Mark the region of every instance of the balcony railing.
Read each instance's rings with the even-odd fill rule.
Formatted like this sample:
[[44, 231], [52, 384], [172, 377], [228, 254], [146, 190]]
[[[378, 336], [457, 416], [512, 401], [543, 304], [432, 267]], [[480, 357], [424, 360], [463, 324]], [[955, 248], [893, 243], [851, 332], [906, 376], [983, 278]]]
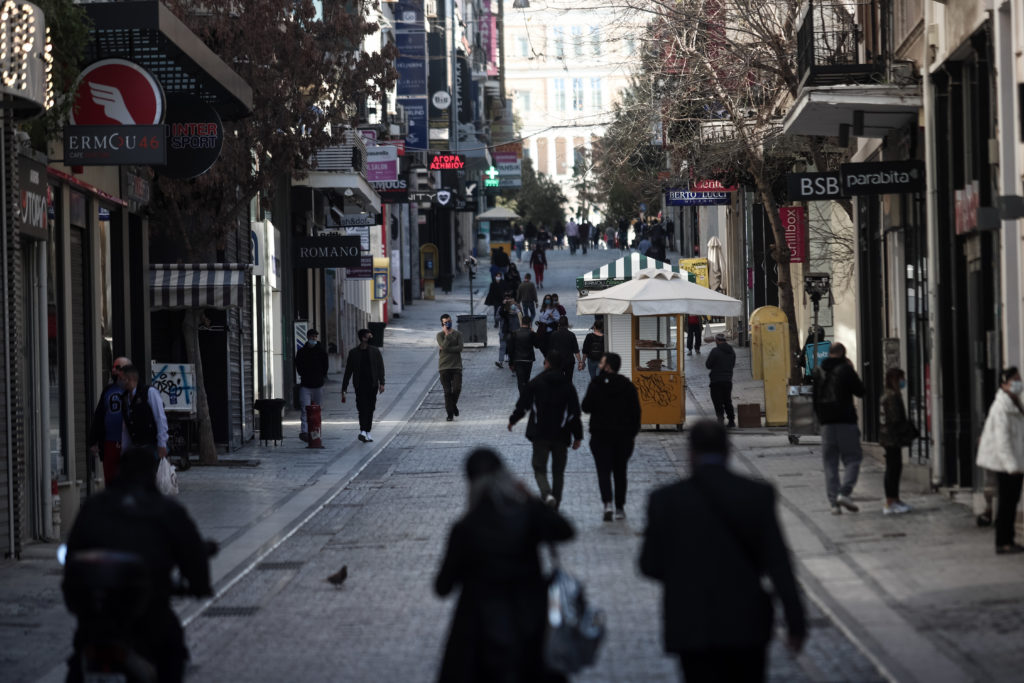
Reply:
[[797, 62], [801, 87], [882, 82], [883, 72], [881, 65], [873, 63], [861, 63], [858, 50], [861, 33], [853, 15], [847, 8], [832, 0], [806, 0], [802, 8], [797, 40]]

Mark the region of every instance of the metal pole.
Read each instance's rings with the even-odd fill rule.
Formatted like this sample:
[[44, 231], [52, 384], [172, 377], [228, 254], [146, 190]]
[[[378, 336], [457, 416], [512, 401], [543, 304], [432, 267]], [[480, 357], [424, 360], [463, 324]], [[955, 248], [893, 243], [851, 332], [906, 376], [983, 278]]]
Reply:
[[[14, 506], [14, 454], [12, 440], [15, 436], [13, 417], [11, 387], [12, 365], [10, 335], [12, 330], [8, 320], [4, 334], [4, 359], [5, 417], [6, 431], [5, 444], [8, 478], [8, 503], [12, 509], [9, 515], [9, 548], [11, 557], [17, 557], [15, 545]], [[3, 107], [0, 111], [2, 118], [2, 129], [0, 129], [0, 187], [4, 193], [0, 205], [0, 227], [3, 233], [0, 250], [2, 259], [0, 270], [3, 276], [2, 295], [2, 305], [4, 311], [10, 312], [8, 240], [8, 204], [10, 197], [6, 190], [8, 181], [7, 142], [6, 131], [12, 111], [7, 109], [8, 95], [2, 98]]]

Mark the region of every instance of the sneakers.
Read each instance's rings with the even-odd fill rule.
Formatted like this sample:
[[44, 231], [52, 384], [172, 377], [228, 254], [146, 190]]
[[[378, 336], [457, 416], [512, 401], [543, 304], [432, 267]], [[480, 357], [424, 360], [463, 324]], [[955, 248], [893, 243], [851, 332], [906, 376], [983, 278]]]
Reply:
[[612, 503], [606, 503], [604, 507], [603, 521], [607, 522], [611, 522], [613, 519], [613, 507]]
[[883, 515], [895, 515], [904, 514], [909, 512], [913, 509], [901, 501], [897, 501], [891, 505], [885, 505], [883, 508]]
[[448, 413], [446, 419], [446, 421], [451, 422], [454, 420], [453, 414], [452, 413]]
[[458, 415], [459, 417], [460, 413], [457, 407], [454, 407], [453, 410], [453, 415], [457, 417]]
[[374, 440], [371, 435], [370, 432], [365, 432], [365, 434], [364, 441], [368, 443], [372, 443]]
[[300, 441], [307, 443], [309, 443], [310, 440], [309, 435], [307, 432], [300, 432], [299, 437]]
[[832, 504], [830, 508], [831, 514], [836, 515], [841, 515], [842, 513], [842, 508], [837, 504]]
[[548, 494], [544, 499], [544, 503], [550, 507], [557, 508], [558, 502], [556, 498], [552, 494]]
[[729, 420], [727, 426], [728, 429], [734, 429], [736, 428], [736, 424], [734, 420]]
[[366, 432], [361, 430], [358, 436], [358, 440], [362, 442], [366, 442], [367, 440], [367, 436]]
[[691, 356], [693, 355], [693, 351], [692, 350], [688, 350], [687, 356]]
[[841, 494], [837, 496], [836, 503], [846, 509], [852, 512], [859, 512], [859, 507], [847, 496]]
[[616, 508], [615, 513], [615, 520], [623, 520], [626, 518], [626, 514], [624, 508]]
[[995, 549], [997, 554], [1016, 554], [1024, 552], [1024, 546], [1015, 543], [1009, 545], [999, 546]]
[[496, 361], [495, 364], [496, 367], [500, 369], [501, 368], [503, 368], [503, 365], [501, 361]]

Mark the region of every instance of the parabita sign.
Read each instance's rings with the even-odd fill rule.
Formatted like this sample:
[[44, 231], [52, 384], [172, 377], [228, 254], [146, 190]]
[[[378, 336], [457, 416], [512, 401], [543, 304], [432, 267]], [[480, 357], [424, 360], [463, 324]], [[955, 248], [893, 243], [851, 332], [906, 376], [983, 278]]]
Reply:
[[294, 245], [294, 268], [342, 268], [357, 267], [361, 264], [360, 241], [359, 236], [349, 236], [326, 236], [322, 237], [296, 236], [293, 241]]

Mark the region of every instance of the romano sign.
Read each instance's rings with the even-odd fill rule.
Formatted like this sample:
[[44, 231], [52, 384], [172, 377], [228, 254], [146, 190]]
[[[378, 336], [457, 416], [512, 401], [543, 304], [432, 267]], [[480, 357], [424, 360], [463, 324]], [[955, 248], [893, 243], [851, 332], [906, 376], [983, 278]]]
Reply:
[[359, 236], [331, 236], [323, 237], [295, 236], [294, 241], [294, 268], [342, 268], [357, 267], [361, 265], [360, 240]]
[[925, 178], [923, 162], [918, 161], [892, 161], [849, 164], [841, 164], [840, 171], [843, 193], [848, 196], [858, 195], [899, 194], [917, 192], [925, 190]]

